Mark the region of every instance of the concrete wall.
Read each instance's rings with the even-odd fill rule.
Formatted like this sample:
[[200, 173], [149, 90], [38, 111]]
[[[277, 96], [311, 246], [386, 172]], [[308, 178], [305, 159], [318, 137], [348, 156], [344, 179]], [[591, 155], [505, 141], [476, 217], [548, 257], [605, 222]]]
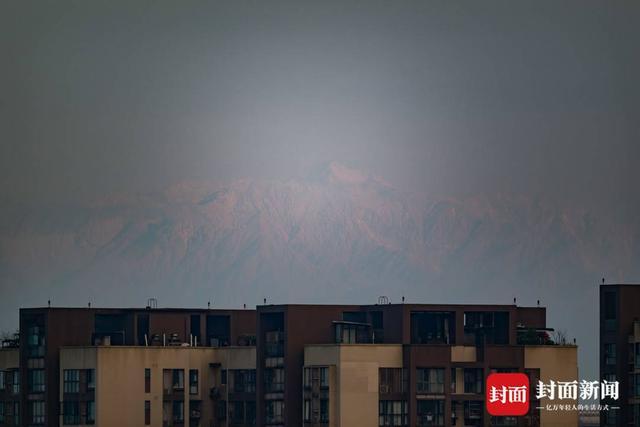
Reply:
[[[579, 380], [578, 376], [577, 359], [577, 347], [573, 346], [525, 346], [525, 368], [540, 368], [540, 381], [548, 384], [549, 380], [560, 381], [570, 381]], [[540, 411], [540, 417], [541, 427], [553, 427], [578, 426], [578, 411], [549, 411], [544, 409], [546, 404], [576, 404], [579, 402], [565, 399], [561, 400], [556, 399], [552, 401], [546, 398], [542, 398], [539, 405], [543, 407]], [[532, 389], [535, 390], [536, 384], [531, 384]]]
[[14, 369], [19, 367], [19, 348], [6, 348], [4, 349], [0, 349], [0, 370]]

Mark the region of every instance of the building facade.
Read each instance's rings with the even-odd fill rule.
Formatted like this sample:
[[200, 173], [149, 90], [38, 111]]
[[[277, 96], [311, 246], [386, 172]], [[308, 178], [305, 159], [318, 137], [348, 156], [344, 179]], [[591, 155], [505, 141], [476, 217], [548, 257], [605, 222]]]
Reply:
[[527, 374], [534, 385], [540, 380], [572, 381], [578, 379], [576, 346], [552, 344], [546, 324], [546, 309], [541, 307], [518, 307], [514, 305], [466, 305], [383, 304], [360, 306], [328, 306], [294, 305], [258, 307], [257, 367], [258, 385], [258, 426], [453, 426], [525, 425], [530, 426], [578, 426], [577, 411], [541, 411], [538, 407], [542, 402], [532, 401], [530, 412], [524, 418], [489, 417], [484, 404], [484, 381], [491, 372], [521, 372]]
[[602, 411], [601, 424], [607, 426], [640, 426], [640, 285], [620, 284], [600, 285], [600, 366], [601, 378], [608, 381], [618, 381], [620, 394], [618, 401], [604, 401], [612, 406], [620, 406], [619, 410]]
[[522, 417], [492, 417], [485, 411], [485, 380], [491, 372], [520, 372], [529, 375], [533, 390], [538, 380], [571, 381], [577, 379], [577, 347], [554, 344], [549, 337], [545, 308], [496, 305], [377, 304], [373, 305], [263, 305], [254, 310], [43, 308], [20, 310], [20, 335], [11, 348], [1, 349], [0, 425], [39, 426], [92, 426], [233, 427], [264, 426], [276, 427], [427, 426], [577, 426], [577, 411], [540, 411], [543, 401], [532, 401], [529, 413]]

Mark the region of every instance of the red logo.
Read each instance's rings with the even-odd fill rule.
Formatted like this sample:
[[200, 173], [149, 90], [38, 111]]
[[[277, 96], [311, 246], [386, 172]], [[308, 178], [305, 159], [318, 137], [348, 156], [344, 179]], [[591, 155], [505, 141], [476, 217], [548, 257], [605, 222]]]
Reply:
[[528, 376], [522, 373], [495, 373], [488, 376], [486, 384], [486, 406], [488, 413], [494, 416], [522, 416], [529, 412], [529, 380]]

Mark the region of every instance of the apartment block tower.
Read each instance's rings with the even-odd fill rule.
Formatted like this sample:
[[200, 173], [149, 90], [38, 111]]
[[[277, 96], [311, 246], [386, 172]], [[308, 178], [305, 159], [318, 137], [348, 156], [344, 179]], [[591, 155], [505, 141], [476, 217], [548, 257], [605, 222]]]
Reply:
[[314, 427], [353, 426], [479, 426], [502, 425], [525, 426], [577, 426], [578, 418], [576, 411], [541, 411], [533, 393], [529, 414], [523, 417], [492, 417], [485, 411], [485, 379], [491, 372], [520, 372], [529, 375], [531, 385], [541, 381], [577, 381], [577, 348], [573, 345], [558, 345], [549, 339], [545, 308], [502, 305], [379, 304], [373, 305], [314, 306], [306, 305], [259, 306], [257, 310], [257, 405], [259, 426], [295, 426]]
[[[216, 310], [156, 308], [150, 307], [135, 309], [61, 308], [32, 308], [20, 310], [20, 337], [0, 351], [0, 425], [32, 426], [87, 425], [116, 426], [167, 425], [218, 425], [213, 420], [227, 416], [227, 390], [217, 386], [226, 381], [226, 367], [240, 371], [255, 371], [255, 310]], [[244, 401], [254, 402], [255, 392], [236, 396], [243, 404], [243, 415], [246, 410]], [[204, 415], [206, 424], [200, 421]]]
[[621, 408], [616, 410], [602, 411], [601, 418], [601, 425], [610, 426], [640, 426], [640, 285], [624, 284], [602, 284], [600, 288], [600, 368], [601, 378], [608, 381], [618, 381], [620, 394], [617, 402], [608, 400], [604, 402]]
[[20, 310], [20, 335], [0, 349], [0, 426], [57, 426], [258, 427], [507, 426], [577, 426], [577, 411], [540, 411], [545, 402], [532, 400], [529, 413], [522, 417], [491, 417], [485, 410], [485, 381], [491, 372], [520, 372], [528, 375], [532, 385], [539, 380], [571, 381], [577, 379], [577, 348], [573, 345], [559, 345], [550, 340], [545, 308], [491, 305], [389, 304], [382, 300], [372, 305], [263, 305], [254, 310], [203, 310], [156, 308], [105, 309], [91, 308], [36, 308]]

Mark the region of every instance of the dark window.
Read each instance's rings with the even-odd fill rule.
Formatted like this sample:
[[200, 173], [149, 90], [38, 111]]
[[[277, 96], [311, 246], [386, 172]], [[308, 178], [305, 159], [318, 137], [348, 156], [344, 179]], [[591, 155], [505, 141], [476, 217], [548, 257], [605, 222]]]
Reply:
[[149, 368], [145, 368], [144, 377], [144, 381], [145, 393], [150, 393], [151, 391], [151, 369]]
[[64, 369], [63, 372], [63, 389], [64, 393], [80, 393], [80, 370], [76, 369]]
[[6, 372], [2, 370], [0, 370], [0, 390], [5, 390], [6, 386], [5, 384], [6, 384], [7, 379]]
[[86, 402], [86, 423], [89, 424], [94, 424], [95, 422], [95, 401], [91, 400]]
[[255, 425], [256, 423], [256, 402], [254, 401], [247, 401], [245, 405], [246, 407], [246, 419], [245, 424], [248, 425]]
[[367, 324], [341, 323], [335, 323], [335, 343], [370, 343], [370, 326]]
[[309, 367], [304, 369], [303, 384], [306, 389], [314, 389], [329, 388], [329, 367]]
[[604, 316], [605, 320], [614, 320], [617, 318], [616, 311], [617, 313], [616, 306], [616, 292], [604, 292]]
[[265, 420], [266, 424], [278, 424], [284, 422], [284, 402], [281, 400], [267, 400], [265, 403]]
[[615, 365], [616, 363], [616, 344], [614, 343], [606, 343], [605, 345], [604, 343], [605, 359], [605, 365]]
[[44, 369], [28, 369], [29, 391], [33, 393], [41, 393], [45, 391], [45, 373]]
[[201, 334], [200, 315], [196, 314], [190, 316], [190, 333], [192, 337], [194, 345], [202, 345], [201, 338]]
[[31, 424], [44, 424], [45, 420], [45, 401], [29, 401], [30, 407], [30, 411], [31, 421], [30, 419]]
[[87, 390], [94, 390], [95, 388], [95, 370], [93, 369], [86, 369], [85, 372], [86, 382], [86, 386]]
[[145, 400], [144, 405], [144, 419], [145, 425], [150, 425], [151, 423], [151, 403], [149, 400]]
[[380, 394], [406, 393], [408, 381], [407, 374], [408, 370], [401, 368], [379, 368], [379, 390]]
[[230, 320], [229, 316], [223, 315], [207, 315], [207, 345], [215, 347], [226, 346], [230, 345]]
[[137, 318], [137, 337], [138, 345], [150, 345], [149, 326], [149, 315], [145, 314], [139, 314]]
[[407, 402], [403, 400], [381, 400], [379, 403], [379, 426], [408, 426], [408, 411]]
[[233, 401], [229, 403], [229, 413], [230, 423], [233, 425], [245, 425], [245, 406], [243, 401]]
[[172, 386], [174, 390], [183, 390], [184, 388], [184, 370], [180, 369], [174, 369], [173, 372], [173, 377]]
[[39, 358], [44, 357], [45, 351], [45, 338], [44, 327], [39, 325], [28, 326], [27, 333], [27, 351], [28, 357], [33, 358]]
[[509, 340], [509, 312], [464, 312], [464, 321], [465, 343], [471, 345], [479, 345], [482, 340], [489, 344], [508, 344]]
[[124, 345], [125, 343], [126, 316], [121, 314], [95, 314], [95, 331], [93, 335], [93, 343], [100, 342], [106, 345], [107, 338], [110, 345]]
[[365, 312], [343, 312], [343, 319], [344, 321], [351, 322], [366, 323], [367, 319], [367, 313]]
[[173, 419], [174, 423], [176, 423], [180, 424], [184, 423], [184, 401], [174, 401], [173, 404]]
[[444, 393], [444, 368], [418, 368], [417, 371], [416, 390], [418, 394], [422, 393], [426, 394], [433, 393], [437, 393], [441, 394]]
[[464, 425], [467, 426], [481, 426], [483, 425], [482, 421], [484, 408], [483, 407], [483, 401], [464, 401], [464, 418], [465, 416]]
[[444, 400], [417, 400], [417, 426], [444, 426]]
[[483, 368], [464, 368], [464, 393], [473, 393], [478, 394], [483, 393]]
[[491, 419], [491, 425], [496, 426], [516, 426], [518, 425], [517, 418], [518, 417], [508, 416], [492, 416]]
[[372, 311], [374, 312], [370, 312], [371, 320], [372, 327], [375, 329], [382, 329], [383, 327], [383, 312], [381, 311]]
[[13, 413], [14, 421], [14, 425], [19, 426], [20, 424], [20, 402], [14, 402], [13, 407]]
[[5, 422], [5, 405], [3, 401], [0, 401], [0, 424], [4, 424]]
[[284, 391], [284, 368], [266, 368], [264, 374], [265, 384], [265, 388], [267, 393], [278, 392]]
[[320, 422], [323, 423], [328, 423], [329, 421], [329, 403], [328, 399], [320, 399]]
[[238, 393], [255, 393], [256, 389], [256, 370], [232, 370], [233, 376], [233, 382], [230, 387], [230, 391]]
[[80, 401], [63, 401], [63, 424], [68, 425], [76, 425], [80, 424], [80, 414], [79, 407]]
[[11, 390], [12, 394], [19, 394], [20, 392], [20, 375], [19, 370], [13, 370], [12, 373], [12, 385]]
[[227, 370], [221, 370], [221, 383], [222, 385], [226, 385], [227, 383]]
[[452, 312], [415, 312], [411, 314], [411, 335], [412, 343], [417, 344], [453, 344], [455, 341], [455, 314]]
[[198, 370], [194, 369], [190, 369], [192, 370], [189, 370], [189, 393], [192, 394], [198, 394], [199, 388], [199, 381]]

